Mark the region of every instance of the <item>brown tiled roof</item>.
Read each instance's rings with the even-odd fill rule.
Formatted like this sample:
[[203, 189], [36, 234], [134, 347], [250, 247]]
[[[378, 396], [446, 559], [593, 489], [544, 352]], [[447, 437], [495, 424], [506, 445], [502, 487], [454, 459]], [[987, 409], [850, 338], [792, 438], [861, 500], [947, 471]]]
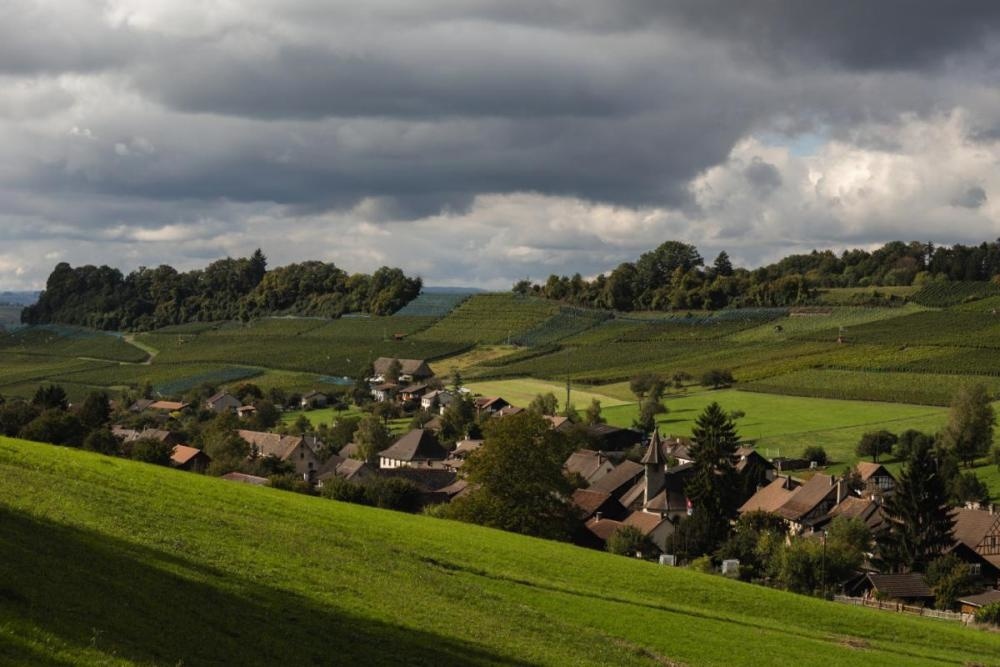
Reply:
[[510, 404], [506, 400], [501, 397], [479, 397], [474, 400], [475, 407], [479, 410], [483, 410], [491, 407], [498, 402], [503, 402], [505, 406]]
[[595, 482], [589, 488], [592, 490], [603, 491], [612, 494], [619, 492], [626, 485], [630, 485], [638, 476], [642, 474], [644, 469], [642, 465], [629, 460], [625, 460], [606, 475]]
[[986, 535], [993, 530], [1000, 530], [1000, 515], [983, 510], [977, 510], [961, 508], [952, 511], [955, 522], [953, 535], [956, 541], [964, 543], [970, 548], [974, 550], [982, 543]]
[[483, 440], [479, 439], [465, 439], [458, 442], [452, 454], [454, 456], [461, 456], [466, 455], [480, 448], [483, 444]]
[[299, 445], [304, 443], [303, 438], [299, 436], [283, 435], [275, 433], [261, 432], [245, 430], [237, 430], [238, 435], [244, 440], [256, 448], [261, 456], [273, 456], [281, 460], [286, 460]]
[[644, 497], [646, 483], [644, 478], [640, 478], [637, 482], [624, 493], [620, 499], [620, 502], [627, 508]]
[[601, 506], [611, 498], [610, 494], [586, 489], [576, 489], [572, 495], [572, 503], [584, 513], [584, 516], [590, 516], [599, 510]]
[[595, 516], [585, 523], [585, 528], [603, 542], [606, 542], [612, 534], [626, 524], [615, 520], [604, 518], [598, 520]]
[[221, 400], [226, 397], [228, 397], [238, 402], [238, 399], [227, 392], [223, 391], [217, 393], [211, 397], [207, 399], [206, 403], [213, 404]]
[[442, 461], [447, 458], [448, 453], [440, 444], [433, 432], [425, 429], [414, 429], [399, 438], [394, 444], [379, 454], [380, 457], [401, 461], [411, 462], [416, 461]]
[[665, 521], [660, 515], [641, 511], [635, 511], [628, 516], [624, 522], [625, 525], [634, 526], [648, 536]]
[[446, 495], [451, 499], [459, 497], [467, 493], [470, 487], [469, 483], [463, 479], [457, 479], [451, 484], [438, 490]]
[[513, 416], [521, 413], [525, 411], [525, 408], [509, 405], [496, 411], [494, 414], [495, 417], [504, 417]]
[[343, 458], [356, 458], [359, 448], [357, 443], [352, 442], [347, 444], [339, 450], [338, 455]]
[[880, 593], [892, 599], [933, 598], [934, 594], [919, 573], [895, 574], [876, 574], [872, 573], [867, 576], [875, 589]]
[[336, 471], [337, 475], [345, 479], [350, 480], [361, 477], [371, 472], [371, 468], [363, 461], [355, 459], [345, 459], [337, 466]]
[[551, 416], [547, 415], [543, 418], [550, 423], [552, 429], [557, 430], [568, 423], [569, 423], [569, 419], [564, 416]]
[[177, 411], [182, 410], [188, 407], [187, 403], [168, 401], [156, 401], [147, 406], [151, 409], [171, 411]]
[[599, 452], [593, 450], [581, 449], [572, 453], [566, 461], [564, 465], [567, 472], [580, 474], [584, 479], [589, 480], [590, 476], [597, 472], [608, 460], [604, 455]]
[[174, 465], [181, 466], [186, 464], [203, 452], [199, 449], [184, 445], [175, 445], [172, 451], [171, 457], [171, 461]]
[[880, 473], [884, 475], [892, 476], [886, 468], [881, 464], [864, 461], [859, 461], [855, 467], [862, 481], [867, 481], [875, 475]]
[[681, 491], [664, 489], [656, 495], [645, 505], [645, 509], [657, 512], [674, 512], [685, 511], [687, 507], [687, 498]]
[[760, 489], [739, 508], [739, 514], [755, 511], [760, 511], [776, 513], [780, 507], [788, 501], [792, 494], [796, 483], [789, 478], [779, 475], [775, 480]]
[[[424, 360], [412, 359], [395, 359], [399, 362], [401, 369], [401, 374], [412, 375], [422, 375], [429, 376], [432, 374], [429, 367]], [[384, 375], [388, 370], [394, 359], [390, 357], [380, 357], [373, 362], [373, 368], [376, 375]]]
[[1000, 590], [990, 590], [979, 594], [967, 596], [957, 600], [961, 604], [977, 607], [981, 607], [991, 603], [1000, 602]]
[[793, 492], [783, 505], [778, 508], [776, 513], [781, 516], [792, 521], [796, 521], [815, 509], [831, 492], [835, 492], [834, 477], [823, 474], [816, 474]]

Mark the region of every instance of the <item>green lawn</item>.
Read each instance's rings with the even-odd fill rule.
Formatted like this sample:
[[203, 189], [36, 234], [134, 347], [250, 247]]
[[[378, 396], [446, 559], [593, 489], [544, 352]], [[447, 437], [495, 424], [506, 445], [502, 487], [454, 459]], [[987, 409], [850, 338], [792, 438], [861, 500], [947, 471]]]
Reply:
[[[520, 379], [476, 382], [470, 382], [466, 387], [476, 393], [485, 396], [499, 396], [520, 407], [526, 407], [537, 394], [552, 392], [557, 398], [562, 409], [566, 394], [566, 383], [552, 382], [527, 378]], [[600, 400], [603, 407], [620, 406], [626, 404], [625, 400], [600, 393], [599, 389], [583, 385], [572, 385], [570, 399], [579, 411], [584, 410], [594, 397]]]
[[0, 665], [297, 665], [316, 664], [495, 665], [856, 665], [864, 667], [959, 664], [1000, 664], [1000, 634], [967, 629], [957, 624], [850, 607], [701, 574], [452, 522], [349, 505], [49, 446], [0, 438]]

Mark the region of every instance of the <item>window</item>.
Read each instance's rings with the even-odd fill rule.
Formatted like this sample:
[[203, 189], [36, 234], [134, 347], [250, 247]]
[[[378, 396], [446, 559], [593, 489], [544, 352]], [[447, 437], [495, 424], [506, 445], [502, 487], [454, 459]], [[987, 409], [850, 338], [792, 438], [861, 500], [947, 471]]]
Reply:
[[981, 564], [978, 563], [974, 564], [969, 564], [969, 574], [972, 576], [981, 576]]

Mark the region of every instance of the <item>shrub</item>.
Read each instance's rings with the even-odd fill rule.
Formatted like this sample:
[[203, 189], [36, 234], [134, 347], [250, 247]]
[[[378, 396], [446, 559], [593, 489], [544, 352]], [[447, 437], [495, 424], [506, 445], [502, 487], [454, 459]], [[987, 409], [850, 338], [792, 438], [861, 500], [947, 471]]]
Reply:
[[814, 462], [819, 466], [825, 466], [828, 462], [828, 456], [823, 447], [814, 445], [806, 447], [802, 454], [802, 458], [810, 462]]
[[975, 614], [975, 621], [979, 623], [996, 625], [1000, 625], [1000, 602], [994, 602], [981, 607]]
[[617, 555], [632, 556], [639, 554], [644, 558], [652, 553], [652, 544], [646, 535], [635, 526], [622, 526], [613, 532], [608, 539], [606, 545], [606, 550]]

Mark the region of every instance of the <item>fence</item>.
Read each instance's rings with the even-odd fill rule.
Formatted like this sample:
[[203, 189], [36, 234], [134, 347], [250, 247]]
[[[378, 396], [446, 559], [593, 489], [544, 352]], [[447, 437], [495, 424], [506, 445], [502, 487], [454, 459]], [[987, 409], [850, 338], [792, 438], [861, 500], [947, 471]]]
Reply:
[[876, 599], [835, 595], [833, 598], [835, 602], [894, 612], [967, 623], [972, 620], [971, 614], [964, 614], [956, 612], [945, 611], [894, 602], [881, 601]]

